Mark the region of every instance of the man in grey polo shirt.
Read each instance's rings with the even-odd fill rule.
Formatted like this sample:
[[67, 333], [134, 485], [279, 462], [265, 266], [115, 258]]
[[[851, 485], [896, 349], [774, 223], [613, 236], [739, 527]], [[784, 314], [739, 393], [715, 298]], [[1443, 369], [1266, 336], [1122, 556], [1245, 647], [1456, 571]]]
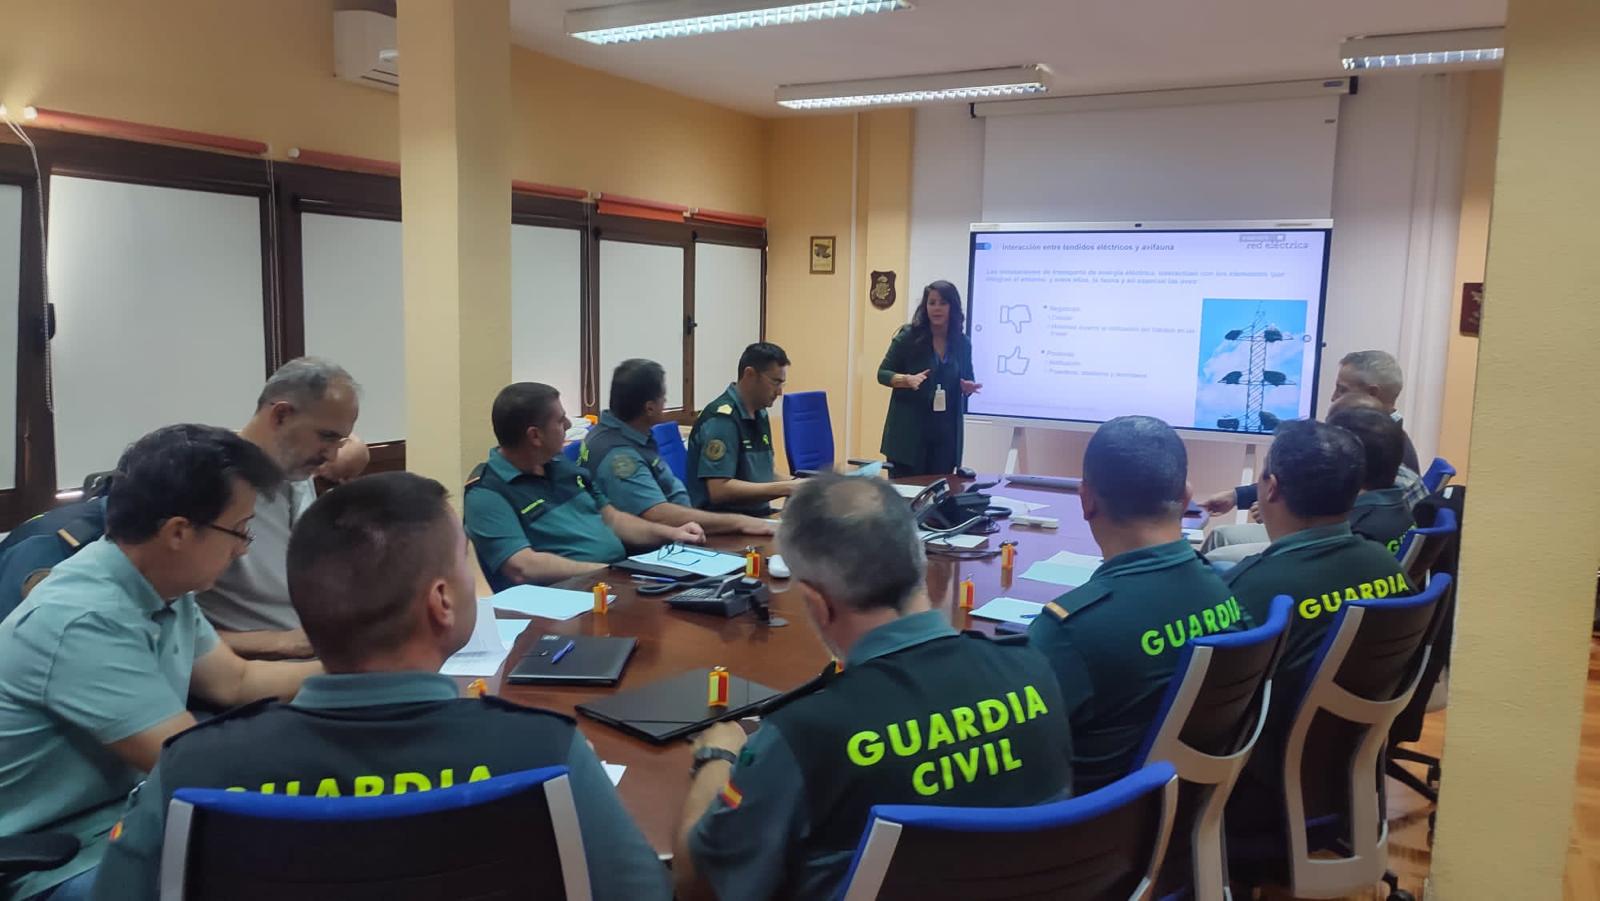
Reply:
[[155, 763], [164, 740], [196, 723], [185, 704], [191, 694], [216, 706], [232, 706], [265, 697], [293, 697], [305, 676], [321, 671], [316, 663], [245, 661], [221, 642], [197, 608], [193, 592], [206, 588], [249, 547], [256, 495], [279, 485], [280, 471], [260, 449], [230, 432], [206, 426], [184, 425], [162, 428], [139, 440], [123, 456], [106, 504], [106, 536], [62, 563], [0, 624], [0, 836], [42, 832], [71, 834], [81, 842], [80, 853], [67, 865], [0, 884], [0, 896], [11, 898], [53, 897], [57, 901], [82, 897], [126, 794]]
[[199, 595], [200, 606], [222, 639], [242, 656], [254, 658], [311, 657], [312, 651], [289, 599], [285, 571], [285, 558], [292, 525], [316, 497], [310, 476], [333, 461], [346, 446], [360, 443], [350, 435], [359, 412], [357, 384], [343, 368], [313, 356], [288, 361], [268, 380], [259, 397], [255, 413], [239, 434], [266, 452], [283, 471], [288, 484], [274, 496], [261, 495], [255, 509], [253, 552], [226, 569], [213, 588]]

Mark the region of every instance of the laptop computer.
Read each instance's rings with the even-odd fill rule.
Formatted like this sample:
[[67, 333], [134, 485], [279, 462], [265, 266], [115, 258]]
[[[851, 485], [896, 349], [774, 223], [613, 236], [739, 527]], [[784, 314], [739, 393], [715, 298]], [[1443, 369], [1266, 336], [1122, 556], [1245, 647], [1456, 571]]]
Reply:
[[594, 637], [555, 635], [542, 635], [533, 643], [529, 651], [507, 675], [508, 682], [519, 684], [613, 685], [618, 681], [636, 645], [636, 639], [629, 637]]
[[756, 710], [766, 701], [779, 695], [779, 691], [734, 675], [729, 678], [729, 704], [725, 707], [711, 707], [706, 704], [709, 669], [703, 668], [689, 671], [649, 685], [577, 705], [577, 710], [589, 717], [656, 744], [662, 744], [698, 731], [715, 722], [737, 718]]

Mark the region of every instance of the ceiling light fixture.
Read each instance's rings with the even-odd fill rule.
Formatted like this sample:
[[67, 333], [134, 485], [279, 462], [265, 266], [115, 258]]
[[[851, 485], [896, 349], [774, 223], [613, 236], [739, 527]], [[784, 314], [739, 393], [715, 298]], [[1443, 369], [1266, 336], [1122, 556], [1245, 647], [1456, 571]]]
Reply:
[[776, 2], [772, 0], [641, 0], [637, 2], [569, 11], [565, 17], [565, 29], [569, 35], [596, 44], [602, 45], [691, 36], [780, 25], [827, 20], [914, 8], [909, 0], [813, 0], [809, 2]]
[[1479, 28], [1443, 31], [1352, 37], [1341, 44], [1341, 58], [1344, 70], [1366, 73], [1386, 69], [1421, 67], [1482, 68], [1496, 66], [1504, 56], [1504, 28]]
[[776, 91], [776, 103], [789, 109], [806, 110], [909, 105], [949, 101], [971, 101], [1047, 93], [1049, 89], [1049, 71], [1040, 64], [1018, 67], [923, 75], [780, 86]]

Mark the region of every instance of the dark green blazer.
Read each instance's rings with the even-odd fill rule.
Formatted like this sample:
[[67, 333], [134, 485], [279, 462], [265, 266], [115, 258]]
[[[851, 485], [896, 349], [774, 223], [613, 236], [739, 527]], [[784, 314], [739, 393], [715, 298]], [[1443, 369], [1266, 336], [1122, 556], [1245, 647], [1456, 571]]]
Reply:
[[[890, 461], [921, 466], [926, 452], [925, 431], [934, 416], [932, 409], [936, 383], [932, 375], [917, 390], [892, 389], [880, 450]], [[901, 327], [892, 339], [878, 372], [878, 382], [889, 387], [895, 374], [917, 374], [934, 366], [932, 345], [916, 339], [910, 325]], [[971, 347], [966, 336], [957, 334], [949, 337], [947, 353], [952, 363], [945, 384], [948, 402], [959, 420], [965, 413], [966, 399], [961, 392], [960, 379], [974, 380]], [[958, 427], [956, 461], [960, 463], [962, 456], [962, 429]]]

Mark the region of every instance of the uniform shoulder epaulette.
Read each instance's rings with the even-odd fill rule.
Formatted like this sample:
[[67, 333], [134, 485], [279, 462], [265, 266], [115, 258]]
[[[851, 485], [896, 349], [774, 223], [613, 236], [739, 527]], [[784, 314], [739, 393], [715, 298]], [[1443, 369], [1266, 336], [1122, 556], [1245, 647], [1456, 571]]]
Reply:
[[163, 742], [163, 748], [188, 735], [204, 731], [225, 723], [246, 719], [257, 715], [280, 704], [276, 698], [265, 698], [230, 709], [208, 718], [183, 731], [168, 737]]
[[550, 717], [574, 725], [576, 721], [571, 717], [543, 708], [525, 706], [492, 694], [486, 694], [477, 699], [487, 706], [500, 710]]
[[1071, 615], [1080, 613], [1112, 595], [1112, 588], [1108, 582], [1091, 582], [1072, 590], [1045, 606], [1044, 613], [1054, 617], [1058, 620], [1065, 620]]
[[760, 705], [757, 714], [764, 717], [771, 715], [789, 704], [815, 694], [823, 689], [840, 676], [842, 671], [835, 663], [830, 662], [826, 668], [817, 676], [797, 687], [772, 698]]
[[465, 484], [465, 488], [470, 488], [479, 483], [483, 476], [487, 463], [480, 463], [471, 470], [468, 479]]

